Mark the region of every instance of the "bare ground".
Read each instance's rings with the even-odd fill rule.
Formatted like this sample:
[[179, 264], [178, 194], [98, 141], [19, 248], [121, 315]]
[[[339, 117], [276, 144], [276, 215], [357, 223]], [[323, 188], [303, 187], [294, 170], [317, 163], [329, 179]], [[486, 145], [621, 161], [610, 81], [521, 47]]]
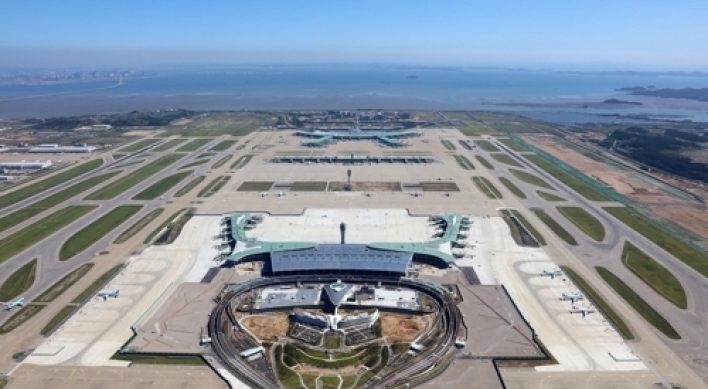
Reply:
[[[385, 191], [401, 191], [400, 182], [352, 182], [352, 191], [362, 191], [366, 192]], [[329, 191], [343, 191], [345, 186], [346, 186], [346, 182], [329, 182]]]
[[382, 314], [382, 335], [387, 338], [390, 343], [401, 342], [411, 342], [424, 331], [428, 324], [428, 320], [427, 316], [419, 316], [391, 314]]
[[708, 210], [704, 207], [700, 207], [677, 205], [663, 205], [661, 206], [651, 206], [650, 208], [652, 212], [662, 217], [670, 220], [676, 223], [682, 227], [708, 240]]
[[261, 340], [277, 340], [278, 337], [286, 335], [289, 324], [287, 313], [277, 313], [277, 314], [258, 316], [251, 316], [244, 319], [242, 323]]

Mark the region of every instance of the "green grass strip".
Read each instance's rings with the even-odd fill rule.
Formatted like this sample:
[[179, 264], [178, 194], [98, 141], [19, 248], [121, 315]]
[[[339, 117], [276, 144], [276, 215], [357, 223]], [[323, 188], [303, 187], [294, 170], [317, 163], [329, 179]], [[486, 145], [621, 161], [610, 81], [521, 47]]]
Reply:
[[227, 155], [222, 158], [210, 167], [212, 168], [210, 169], [216, 169], [222, 166], [227, 162], [234, 156], [232, 155]]
[[141, 365], [165, 365], [188, 366], [205, 366], [206, 364], [202, 357], [197, 355], [181, 356], [157, 355], [144, 355], [124, 354], [116, 353], [111, 359], [115, 360], [128, 361], [132, 364]]
[[37, 264], [37, 258], [34, 258], [10, 275], [0, 287], [0, 300], [5, 302], [10, 301], [18, 297], [25, 292], [31, 287], [35, 280]]
[[488, 197], [494, 199], [501, 199], [502, 195], [494, 185], [490, 181], [483, 177], [479, 176], [474, 176], [476, 177], [471, 178], [478, 188]]
[[152, 151], [159, 152], [165, 151], [169, 150], [186, 141], [188, 139], [181, 138], [179, 139], [173, 139], [166, 142], [152, 149]]
[[60, 250], [59, 257], [59, 261], [65, 261], [73, 257], [86, 249], [140, 210], [143, 207], [139, 205], [123, 205], [115, 208], [106, 214], [85, 227], [70, 237], [62, 246]]
[[94, 205], [81, 205], [79, 206], [69, 206], [53, 213], [31, 225], [6, 237], [0, 241], [0, 263], [2, 263], [42, 240], [51, 235], [98, 207]]
[[525, 158], [539, 167], [587, 199], [593, 201], [613, 201], [611, 199], [584, 182], [572, 174], [560, 168], [553, 163], [538, 155], [526, 155]]
[[703, 275], [708, 277], [708, 256], [684, 242], [670, 233], [663, 230], [640, 215], [633, 213], [630, 209], [622, 207], [604, 207], [603, 209], [643, 236]]
[[93, 295], [111, 279], [122, 269], [123, 265], [124, 264], [120, 264], [113, 267], [104, 273], [78, 295], [72, 302], [74, 304], [79, 304], [83, 303], [86, 299]]
[[602, 298], [600, 294], [593, 289], [583, 278], [570, 268], [565, 266], [560, 266], [562, 270], [582, 292], [584, 296], [590, 300], [593, 304], [615, 328], [624, 339], [631, 340], [635, 338], [629, 327], [621, 316]]
[[623, 281], [609, 270], [600, 266], [595, 267], [602, 278], [631, 306], [648, 322], [669, 338], [677, 340], [682, 338], [666, 319], [662, 316]]
[[40, 332], [41, 335], [45, 336], [53, 331], [56, 326], [60, 323], [64, 321], [66, 317], [68, 317], [77, 307], [73, 305], [67, 305], [60, 310], [55, 316], [51, 318], [49, 322], [44, 326]]
[[220, 176], [212, 181], [203, 189], [198, 193], [198, 197], [209, 197], [216, 193], [219, 190], [230, 180], [231, 176]]
[[195, 139], [188, 143], [178, 149], [177, 148], [177, 152], [190, 152], [198, 150], [200, 148], [208, 143], [212, 141], [212, 139]]
[[475, 140], [474, 143], [478, 146], [484, 150], [488, 152], [501, 152], [501, 150], [490, 142], [486, 140]]
[[528, 231], [528, 232], [532, 234], [539, 244], [543, 245], [547, 245], [545, 238], [540, 233], [534, 226], [534, 225], [527, 220], [521, 213], [515, 210], [511, 210], [511, 214], [519, 220], [524, 226]]
[[103, 159], [97, 159], [78, 166], [77, 166], [45, 179], [9, 193], [0, 197], [0, 209], [7, 207], [20, 201], [36, 195], [44, 191], [55, 187], [67, 181], [89, 172], [103, 165]]
[[43, 305], [25, 305], [18, 311], [13, 315], [5, 321], [5, 322], [0, 328], [0, 334], [5, 334], [10, 332], [23, 324], [29, 320], [46, 307]]
[[235, 140], [225, 140], [220, 142], [209, 150], [219, 152], [226, 150], [238, 142]]
[[167, 219], [159, 226], [148, 235], [144, 241], [144, 244], [150, 244], [157, 235], [181, 214], [188, 210], [187, 208], [183, 208], [172, 215]]
[[108, 200], [116, 197], [136, 185], [145, 180], [149, 177], [164, 169], [184, 156], [183, 154], [169, 154], [149, 163], [143, 168], [129, 174], [117, 180], [101, 189], [92, 193], [85, 198], [87, 200]]
[[537, 193], [540, 197], [547, 201], [555, 202], [560, 201], [566, 201], [566, 199], [562, 197], [557, 196], [553, 194], [545, 192], [539, 190]]
[[130, 153], [138, 151], [155, 143], [161, 140], [158, 139], [144, 139], [126, 146], [119, 149], [116, 151], [123, 153]]
[[91, 270], [95, 264], [90, 262], [80, 266], [76, 269], [72, 271], [44, 291], [40, 296], [35, 299], [35, 302], [48, 303], [53, 301], [77, 282]]
[[114, 172], [87, 179], [41, 200], [35, 203], [23, 208], [4, 217], [0, 218], [0, 232], [4, 231], [29, 219], [63, 202], [68, 200], [81, 193], [96, 186], [120, 173], [121, 172]]
[[230, 167], [230, 169], [239, 169], [243, 167], [250, 162], [250, 160], [255, 156], [251, 154], [246, 154], [234, 162]]
[[478, 155], [474, 157], [484, 166], [489, 170], [494, 170], [494, 166], [485, 159], [484, 157]]
[[185, 171], [168, 176], [156, 182], [144, 190], [137, 194], [131, 199], [135, 200], [152, 200], [162, 195], [187, 177], [193, 173], [193, 171]]
[[522, 191], [514, 184], [508, 179], [504, 177], [498, 177], [498, 180], [510, 191], [516, 196], [522, 199], [526, 199], [526, 196], [523, 191]]
[[146, 226], [162, 214], [165, 208], [157, 208], [146, 215], [134, 224], [121, 233], [113, 242], [115, 244], [120, 244], [126, 241], [142, 230]]
[[624, 265], [646, 284], [663, 297], [681, 309], [687, 309], [687, 297], [685, 291], [677, 278], [666, 268], [657, 261], [635, 246], [631, 242], [627, 241], [623, 249], [622, 257], [622, 261]]
[[199, 160], [195, 160], [190, 163], [180, 167], [179, 169], [184, 169], [202, 165], [210, 161], [210, 159], [197, 159]]
[[564, 216], [587, 235], [596, 241], [601, 242], [605, 236], [605, 230], [601, 222], [591, 214], [584, 209], [579, 207], [564, 207], [560, 206], [556, 208]]
[[441, 140], [442, 145], [448, 150], [453, 151], [457, 150], [456, 149], [456, 147], [454, 144], [447, 140]]
[[528, 152], [529, 150], [520, 144], [510, 139], [496, 139], [500, 142], [513, 151], [520, 152]]
[[181, 188], [175, 193], [174, 197], [181, 197], [186, 194], [188, 193], [198, 185], [205, 179], [205, 176], [200, 176], [192, 180]]
[[560, 238], [570, 245], [577, 246], [578, 244], [574, 237], [569, 233], [544, 211], [540, 209], [534, 209], [533, 212]]
[[499, 162], [512, 166], [522, 168], [524, 167], [516, 160], [507, 154], [503, 153], [493, 153], [492, 152], [491, 157]]
[[522, 181], [532, 185], [538, 186], [544, 188], [544, 189], [555, 190], [551, 185], [541, 178], [527, 172], [514, 169], [509, 169], [512, 174], [517, 178]]

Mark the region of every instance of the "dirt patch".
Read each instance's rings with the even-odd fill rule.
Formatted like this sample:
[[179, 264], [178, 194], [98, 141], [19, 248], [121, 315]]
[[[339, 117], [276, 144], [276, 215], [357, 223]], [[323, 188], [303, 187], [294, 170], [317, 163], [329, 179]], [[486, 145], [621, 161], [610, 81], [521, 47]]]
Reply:
[[268, 191], [273, 186], [274, 182], [249, 181], [244, 181], [239, 187], [236, 191]]
[[635, 173], [619, 170], [584, 155], [555, 141], [552, 137], [539, 135], [528, 135], [523, 138], [544, 151], [559, 159], [601, 182], [611, 187], [616, 191], [636, 201], [644, 203], [652, 203], [676, 201], [678, 199], [663, 191], [656, 185], [641, 180], [635, 177]]
[[705, 207], [676, 205], [664, 205], [662, 206], [651, 206], [650, 210], [654, 213], [664, 218], [672, 221], [684, 228], [696, 234], [705, 239], [708, 239], [708, 211]]
[[421, 182], [420, 185], [423, 191], [449, 192], [454, 191], [456, 192], [460, 190], [456, 183], [452, 182]]
[[40, 295], [35, 301], [42, 303], [50, 302], [60, 295], [80, 279], [89, 271], [91, 270], [94, 265], [93, 263], [86, 263], [73, 271]]
[[428, 316], [413, 316], [393, 314], [381, 314], [382, 326], [382, 335], [387, 338], [389, 343], [402, 342], [411, 342], [425, 330], [428, 325]]
[[27, 305], [11, 317], [4, 323], [0, 329], [0, 335], [11, 331], [18, 327], [26, 321], [33, 317], [36, 314], [46, 306], [39, 305]]
[[247, 328], [261, 340], [276, 340], [280, 337], [286, 335], [289, 325], [288, 313], [280, 313], [276, 314], [263, 316], [249, 316], [242, 321], [242, 324]]
[[[401, 187], [399, 182], [352, 182], [352, 191], [363, 191], [367, 192], [388, 191], [401, 191]], [[346, 182], [329, 182], [329, 191], [343, 191], [346, 185]]]

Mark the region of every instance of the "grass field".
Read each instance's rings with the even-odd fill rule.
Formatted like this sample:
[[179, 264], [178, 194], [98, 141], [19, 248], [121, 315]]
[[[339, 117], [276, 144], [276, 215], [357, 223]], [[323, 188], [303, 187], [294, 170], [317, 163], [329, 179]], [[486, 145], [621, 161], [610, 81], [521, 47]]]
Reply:
[[40, 296], [35, 299], [35, 302], [48, 303], [54, 301], [59, 296], [72, 286], [93, 268], [94, 263], [89, 262], [80, 266], [76, 269], [72, 271], [44, 291]]
[[166, 142], [152, 149], [152, 151], [159, 152], [165, 151], [169, 150], [186, 141], [188, 139], [182, 138], [178, 139], [173, 139]]
[[174, 174], [161, 179], [139, 193], [132, 197], [133, 200], [152, 200], [162, 195], [187, 177], [193, 173], [193, 171], [187, 171]]
[[493, 153], [492, 152], [491, 157], [499, 162], [512, 166], [516, 167], [523, 168], [523, 166], [509, 155], [504, 153]]
[[230, 167], [230, 169], [239, 169], [243, 167], [251, 161], [251, 159], [255, 156], [252, 154], [246, 154], [241, 157], [234, 162]]
[[585, 297], [589, 299], [593, 304], [615, 328], [624, 339], [631, 340], [635, 338], [629, 327], [624, 320], [590, 285], [580, 276], [567, 266], [561, 266], [562, 271], [572, 280], [575, 285], [579, 287]]
[[120, 264], [113, 267], [104, 273], [100, 276], [90, 285], [86, 288], [75, 298], [72, 301], [73, 304], [79, 304], [83, 303], [86, 299], [93, 295], [97, 293], [100, 288], [104, 285], [111, 279], [123, 268], [123, 264]]
[[26, 292], [32, 285], [35, 279], [37, 264], [37, 258], [35, 258], [30, 261], [11, 274], [0, 287], [0, 301], [4, 302], [11, 301]]
[[91, 205], [80, 205], [78, 206], [68, 206], [49, 215], [33, 224], [6, 237], [0, 241], [0, 263], [2, 263], [63, 228], [98, 207]]
[[210, 197], [217, 192], [230, 180], [231, 176], [220, 176], [212, 181], [203, 189], [198, 193], [197, 197]]
[[29, 320], [38, 313], [46, 306], [43, 305], [24, 305], [20, 310], [16, 312], [5, 321], [0, 328], [0, 334], [8, 333], [20, 326], [24, 323]]
[[327, 181], [308, 181], [306, 182], [300, 181], [298, 182], [294, 182], [290, 189], [292, 191], [324, 191], [327, 187]]
[[533, 209], [532, 211], [560, 238], [570, 245], [577, 246], [578, 244], [574, 237], [569, 233], [544, 211], [540, 209]]
[[69, 259], [86, 249], [140, 210], [143, 207], [139, 205], [123, 205], [115, 208], [103, 216], [88, 225], [73, 235], [62, 245], [59, 255], [59, 260], [64, 261]]
[[444, 147], [448, 150], [450, 151], [454, 151], [456, 150], [456, 146], [451, 142], [447, 140], [442, 139], [441, 142]]
[[114, 198], [153, 175], [185, 156], [182, 154], [168, 154], [147, 165], [143, 168], [131, 173], [92, 193], [85, 198], [87, 200], [109, 200]]
[[238, 141], [235, 140], [226, 140], [219, 142], [217, 145], [213, 146], [210, 150], [218, 152], [224, 151], [231, 147], [232, 146]]
[[188, 366], [203, 366], [207, 363], [199, 356], [176, 356], [154, 355], [148, 355], [140, 354], [142, 355], [121, 354], [117, 353], [112, 356], [112, 360], [128, 361], [132, 364], [145, 365], [165, 365]]
[[514, 176], [520, 180], [530, 184], [544, 188], [544, 189], [555, 190], [552, 186], [542, 179], [534, 175], [527, 172], [514, 169], [509, 169]]
[[528, 152], [529, 150], [520, 144], [510, 139], [497, 139], [499, 142], [503, 144], [510, 149], [517, 152]]
[[494, 166], [485, 159], [484, 157], [478, 155], [474, 157], [486, 168], [490, 170], [494, 170]]
[[557, 208], [559, 212], [587, 235], [596, 241], [601, 242], [605, 236], [605, 230], [601, 222], [596, 218], [584, 209], [579, 207], [563, 207], [559, 206]]
[[174, 213], [159, 226], [148, 235], [144, 241], [144, 244], [150, 244], [156, 236], [158, 234], [166, 227], [175, 220], [181, 214], [187, 211], [189, 209], [185, 208]]
[[604, 207], [603, 209], [648, 239], [703, 275], [708, 277], [708, 258], [705, 254], [680, 240], [670, 233], [663, 230], [642, 217], [623, 207]]
[[239, 187], [236, 191], [267, 191], [271, 188], [274, 182], [267, 181], [269, 182], [257, 181], [244, 181]]
[[0, 209], [7, 207], [20, 201], [36, 195], [44, 191], [55, 187], [81, 175], [91, 171], [103, 165], [102, 159], [97, 159], [64, 171], [53, 176], [49, 177], [20, 189], [13, 191], [0, 197]]
[[211, 166], [211, 169], [216, 169], [222, 166], [227, 162], [234, 156], [232, 155], [229, 155], [225, 156], [219, 160]]
[[635, 246], [631, 242], [627, 241], [623, 249], [622, 258], [623, 264], [646, 284], [653, 289], [659, 294], [678, 307], [682, 309], [687, 309], [687, 299], [685, 291], [677, 278], [671, 272], [658, 262]]
[[184, 169], [191, 168], [193, 167], [202, 165], [210, 161], [210, 159], [200, 159], [192, 161], [192, 162], [178, 168], [180, 169]]
[[205, 179], [205, 176], [200, 176], [192, 180], [187, 184], [180, 188], [174, 195], [174, 197], [181, 197], [186, 194], [188, 193], [198, 185]]
[[145, 215], [145, 216], [122, 232], [113, 242], [115, 244], [120, 244], [126, 241], [142, 230], [146, 226], [155, 219], [161, 215], [164, 210], [163, 208], [158, 208]]
[[113, 172], [107, 174], [87, 179], [32, 204], [27, 206], [4, 217], [0, 218], [0, 232], [19, 224], [43, 212], [48, 209], [53, 207], [85, 191], [94, 187], [118, 174], [120, 172]]
[[521, 213], [515, 210], [510, 210], [511, 214], [517, 218], [526, 228], [528, 232], [532, 234], [539, 244], [546, 246], [548, 244], [542, 234], [535, 228], [533, 224], [528, 221]]
[[60, 310], [55, 316], [51, 318], [49, 322], [40, 330], [40, 335], [45, 336], [52, 332], [59, 323], [63, 322], [65, 318], [69, 316], [77, 307], [73, 305], [67, 305]]
[[111, 167], [110, 169], [113, 170], [117, 170], [121, 169], [142, 163], [146, 160], [143, 159], [129, 159], [127, 162], [117, 165]]
[[538, 155], [526, 155], [526, 159], [533, 163], [581, 195], [592, 201], [611, 201], [613, 200], [599, 192], [572, 174], [562, 169], [551, 162]]
[[179, 152], [190, 152], [195, 151], [201, 147], [202, 147], [213, 140], [214, 139], [195, 139], [177, 149], [176, 151]]
[[537, 193], [540, 197], [547, 201], [555, 202], [560, 201], [566, 201], [566, 199], [555, 195], [550, 193], [544, 192], [539, 190]]
[[625, 283], [608, 269], [600, 266], [596, 266], [596, 270], [605, 281], [631, 306], [648, 322], [660, 331], [670, 339], [681, 339], [681, 337], [666, 319], [662, 316]]
[[164, 245], [173, 243], [180, 234], [183, 228], [187, 223], [194, 215], [194, 208], [190, 208], [171, 223], [167, 224], [167, 230], [162, 234], [158, 236], [154, 243], [154, 244], [159, 245]]
[[130, 153], [135, 152], [156, 143], [161, 139], [143, 139], [123, 147], [117, 150], [117, 152], [124, 153]]
[[474, 143], [479, 147], [484, 150], [488, 152], [501, 152], [501, 150], [496, 146], [489, 141], [485, 140], [475, 140]]
[[465, 170], [475, 170], [475, 168], [473, 164], [464, 156], [455, 154], [453, 156], [459, 165]]
[[501, 199], [502, 195], [494, 185], [490, 181], [483, 177], [477, 176], [471, 178], [473, 181], [480, 190], [488, 197], [494, 199]]
[[218, 136], [222, 135], [239, 136], [244, 136], [258, 129], [262, 125], [267, 126], [276, 124], [277, 117], [270, 113], [240, 112], [214, 112], [198, 118], [193, 118], [188, 124], [181, 126], [171, 126], [165, 135], [176, 135], [197, 137], [198, 136]]
[[522, 199], [526, 199], [526, 196], [523, 191], [522, 191], [514, 184], [508, 179], [504, 177], [498, 177], [498, 180], [511, 192], [516, 196]]

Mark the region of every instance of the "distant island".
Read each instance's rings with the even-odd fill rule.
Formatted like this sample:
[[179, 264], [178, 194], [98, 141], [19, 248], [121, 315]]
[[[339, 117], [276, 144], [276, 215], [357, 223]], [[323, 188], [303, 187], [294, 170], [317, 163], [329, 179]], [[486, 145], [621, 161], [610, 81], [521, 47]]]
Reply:
[[605, 104], [614, 104], [633, 105], [637, 105], [639, 106], [644, 105], [640, 102], [635, 102], [622, 100], [616, 99], [612, 98], [614, 99], [607, 99], [602, 102]]
[[694, 100], [704, 102], [708, 102], [708, 88], [694, 88], [674, 89], [668, 88], [660, 89], [656, 89], [652, 86], [648, 87], [642, 87], [639, 86], [635, 87], [627, 87], [616, 89], [620, 92], [629, 92], [629, 94], [634, 95], [654, 96], [662, 98], [672, 98]]

